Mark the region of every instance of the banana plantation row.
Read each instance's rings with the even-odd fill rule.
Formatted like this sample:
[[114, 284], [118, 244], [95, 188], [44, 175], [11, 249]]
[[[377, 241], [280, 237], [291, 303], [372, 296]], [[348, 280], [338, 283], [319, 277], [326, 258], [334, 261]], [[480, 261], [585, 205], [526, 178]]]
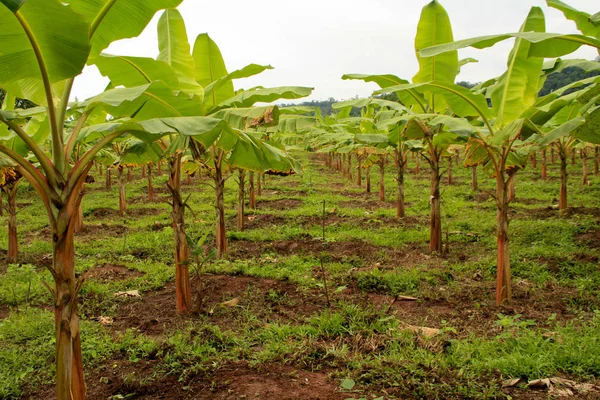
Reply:
[[[593, 158], [597, 174], [600, 137], [600, 77], [582, 80], [542, 97], [537, 95], [548, 75], [574, 65], [588, 71], [600, 68], [599, 62], [557, 59], [587, 45], [600, 50], [600, 16], [577, 11], [557, 0], [546, 1], [576, 23], [581, 34], [546, 33], [543, 9], [533, 6], [518, 32], [454, 41], [449, 16], [436, 0], [423, 8], [414, 44], [419, 67], [411, 82], [393, 75], [344, 75], [342, 79], [355, 79], [380, 85], [373, 98], [337, 103], [337, 114], [325, 117], [312, 108], [255, 105], [308, 96], [313, 88], [297, 86], [235, 90], [233, 82], [265, 71], [272, 67], [253, 64], [229, 73], [217, 46], [206, 33], [198, 36], [190, 47], [183, 18], [175, 8], [182, 0], [105, 0], [99, 1], [69, 0], [67, 5], [57, 0], [0, 0], [3, 51], [0, 55], [0, 86], [7, 94], [0, 113], [0, 121], [5, 127], [0, 138], [3, 174], [0, 182], [9, 203], [9, 257], [17, 255], [15, 208], [16, 185], [24, 178], [36, 189], [45, 206], [52, 235], [53, 263], [48, 267], [54, 279], [57, 397], [62, 400], [86, 398], [79, 327], [78, 296], [84, 281], [76, 275], [74, 233], [83, 226], [81, 207], [87, 177], [94, 164], [106, 171], [108, 183], [112, 169], [118, 171], [120, 212], [126, 212], [125, 168], [143, 167], [151, 199], [153, 167], [164, 163], [169, 174], [175, 254], [177, 313], [193, 311], [188, 262], [190, 250], [185, 228], [186, 197], [182, 192], [182, 176], [204, 173], [212, 177], [215, 195], [217, 257], [226, 253], [225, 215], [223, 195], [226, 176], [236, 174], [239, 181], [239, 229], [243, 228], [246, 179], [250, 181], [250, 200], [255, 201], [254, 187], [264, 174], [300, 174], [302, 166], [286, 151], [298, 148], [327, 154], [327, 164], [352, 176], [355, 167], [359, 185], [364, 171], [370, 191], [370, 168], [378, 164], [381, 172], [380, 194], [384, 200], [383, 170], [389, 157], [395, 162], [398, 187], [398, 218], [404, 218], [404, 177], [410, 153], [427, 162], [431, 173], [430, 251], [442, 252], [440, 184], [444, 169], [451, 181], [452, 158], [464, 147], [464, 165], [474, 169], [480, 166], [496, 180], [497, 234], [497, 305], [511, 300], [508, 212], [517, 173], [541, 151], [543, 179], [548, 151], [559, 156], [561, 165], [560, 211], [567, 208], [566, 178], [568, 157], [580, 153], [585, 166], [588, 157]], [[458, 50], [469, 46], [481, 49], [511, 38], [515, 41], [504, 73], [469, 90], [454, 83], [462, 65], [473, 60], [459, 60]], [[164, 9], [158, 24], [159, 53], [156, 59], [109, 54], [102, 52], [114, 41], [139, 35], [155, 13]], [[94, 65], [112, 82], [104, 92], [82, 102], [70, 102], [74, 80], [86, 65]], [[26, 99], [38, 106], [16, 109], [17, 99]], [[384, 100], [379, 95], [395, 93], [399, 102]], [[349, 117], [353, 106], [361, 109], [361, 117]]]

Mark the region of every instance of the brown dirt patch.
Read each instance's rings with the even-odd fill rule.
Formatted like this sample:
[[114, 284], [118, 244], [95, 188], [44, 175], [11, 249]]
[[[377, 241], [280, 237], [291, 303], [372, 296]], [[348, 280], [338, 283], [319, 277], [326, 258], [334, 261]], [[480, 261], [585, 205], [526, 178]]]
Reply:
[[[276, 215], [268, 214], [256, 214], [252, 215], [246, 215], [245, 224], [245, 229], [257, 229], [274, 226], [281, 226], [289, 223], [290, 219], [286, 217]], [[237, 217], [235, 216], [228, 221], [231, 226], [237, 226]]]
[[257, 200], [257, 206], [259, 209], [282, 210], [287, 210], [297, 208], [303, 204], [302, 200], [294, 199], [281, 199], [277, 200]]
[[600, 230], [591, 230], [584, 233], [579, 234], [576, 236], [577, 240], [586, 246], [590, 248], [596, 249], [600, 249]]
[[[339, 383], [334, 381], [324, 372], [312, 372], [283, 365], [267, 363], [252, 367], [245, 361], [220, 365], [216, 368], [209, 365], [204, 366], [205, 370], [197, 374], [188, 376], [182, 381], [174, 374], [157, 373], [156, 368], [159, 364], [158, 360], [144, 360], [134, 363], [125, 359], [113, 359], [86, 376], [88, 397], [92, 399], [108, 399], [120, 395], [127, 398], [172, 400], [193, 399], [248, 399], [252, 398], [286, 400], [298, 399], [307, 400], [341, 400], [347, 398], [349, 393], [339, 393]], [[47, 387], [31, 395], [31, 398], [56, 398], [53, 387]]]
[[[351, 201], [343, 201], [338, 203], [338, 207], [348, 208], [373, 210], [385, 208], [386, 209], [392, 209], [396, 208], [396, 203], [387, 201], [383, 202], [376, 200], [372, 200], [358, 201], [355, 200]], [[406, 203], [407, 208], [411, 204]]]
[[527, 205], [536, 205], [548, 203], [548, 201], [534, 198], [522, 198], [518, 196], [517, 196], [513, 202], [514, 203], [522, 204]]
[[8, 305], [0, 304], [0, 320], [3, 319], [8, 318], [10, 315], [10, 308]]
[[145, 275], [141, 272], [129, 269], [124, 266], [120, 265], [105, 264], [105, 265], [88, 270], [84, 275], [85, 279], [99, 280], [103, 282], [114, 281], [119, 281], [137, 277]]
[[444, 257], [435, 257], [428, 254], [426, 244], [408, 244], [400, 249], [378, 246], [359, 240], [354, 240], [343, 242], [326, 242], [325, 246], [320, 239], [300, 238], [296, 240], [290, 240], [266, 242], [257, 242], [242, 240], [230, 242], [230, 251], [229, 256], [235, 259], [260, 259], [265, 255], [274, 253], [285, 256], [296, 255], [318, 256], [323, 253], [327, 254], [327, 261], [340, 262], [349, 262], [353, 264], [364, 265], [361, 269], [372, 269], [376, 268], [384, 270], [398, 268], [405, 268], [420, 265], [427, 265], [431, 267], [442, 267], [446, 261], [453, 262], [463, 261], [468, 258], [472, 258], [472, 254], [477, 254], [480, 250], [477, 243], [452, 243], [450, 256]]
[[[164, 212], [166, 212], [161, 209], [157, 208], [128, 208], [126, 212], [126, 217], [134, 217], [154, 215], [158, 215]], [[107, 208], [97, 208], [86, 214], [86, 217], [101, 218], [119, 218], [119, 211], [115, 209]]]
[[[551, 206], [546, 207], [524, 210], [511, 210], [511, 212], [516, 213], [523, 214], [528, 217], [533, 219], [537, 219], [560, 218], [561, 216], [558, 208]], [[561, 217], [572, 217], [576, 215], [585, 216], [591, 216], [600, 219], [600, 208], [590, 207], [570, 207], [565, 211], [565, 215]]]
[[89, 238], [94, 239], [99, 237], [110, 236], [120, 236], [127, 232], [128, 228], [122, 225], [108, 225], [103, 223], [98, 225], [85, 224], [81, 232], [75, 234], [76, 237]]
[[144, 204], [161, 203], [166, 203], [170, 201], [171, 200], [171, 196], [159, 196], [155, 194], [152, 200], [148, 200], [148, 199], [147, 195], [134, 197], [128, 200], [128, 204], [135, 204], [140, 203]]
[[[274, 280], [242, 276], [216, 275], [202, 275], [202, 315], [181, 316], [176, 314], [175, 295], [175, 286], [171, 283], [157, 291], [143, 293], [140, 299], [125, 299], [120, 305], [112, 327], [119, 332], [132, 328], [149, 335], [157, 335], [183, 328], [189, 323], [206, 322], [217, 325], [224, 329], [234, 329], [240, 324], [236, 323], [244, 309], [251, 308], [253, 313], [267, 323], [274, 321], [295, 321], [326, 308], [326, 301], [320, 291], [303, 290], [290, 283]], [[220, 305], [222, 302], [239, 298], [239, 304], [231, 309]], [[196, 292], [194, 283], [194, 298]]]

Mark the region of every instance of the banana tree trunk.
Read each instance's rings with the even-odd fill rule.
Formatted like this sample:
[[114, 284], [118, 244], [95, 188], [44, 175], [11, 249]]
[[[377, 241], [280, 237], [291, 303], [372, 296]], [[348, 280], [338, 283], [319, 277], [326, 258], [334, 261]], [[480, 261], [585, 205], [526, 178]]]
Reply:
[[397, 180], [397, 201], [396, 214], [397, 218], [405, 218], [405, 202], [404, 181], [405, 167], [407, 163], [406, 155], [401, 152], [403, 151], [396, 150], [395, 155], [395, 161], [397, 173], [396, 182]]
[[129, 167], [127, 169], [127, 182], [131, 182], [133, 179], [132, 169], [133, 168]]
[[572, 149], [571, 154], [571, 166], [575, 166], [576, 164], [576, 154], [577, 150], [576, 149]]
[[227, 249], [225, 220], [224, 199], [224, 188], [225, 182], [222, 169], [222, 158], [224, 157], [224, 153], [219, 150], [219, 154], [213, 157], [215, 161], [215, 169], [214, 178], [216, 199], [215, 200], [216, 222], [216, 238], [217, 256], [220, 260], [225, 254]]
[[542, 151], [542, 170], [541, 179], [545, 181], [546, 179], [547, 181], [547, 154], [545, 149], [543, 150]]
[[3, 202], [4, 204], [3, 197], [3, 190], [0, 189], [0, 216], [4, 217], [4, 207]]
[[456, 150], [455, 160], [457, 168], [459, 166], [460, 158], [460, 151], [457, 149]]
[[83, 400], [87, 397], [83, 369], [78, 311], [78, 295], [82, 281], [76, 280], [75, 272], [74, 231], [73, 226], [70, 222], [63, 230], [58, 227], [54, 227], [53, 244], [53, 268], [55, 272], [55, 293], [56, 297], [55, 312], [56, 340], [56, 360], [57, 398], [61, 400]]
[[154, 197], [153, 186], [152, 167], [150, 163], [147, 167], [148, 170], [147, 174], [147, 178], [148, 186], [147, 191], [148, 201], [152, 201]]
[[74, 232], [77, 233], [81, 232], [84, 228], [83, 215], [82, 200], [85, 194], [85, 184], [84, 184], [80, 193], [80, 198], [81, 198], [78, 203], [77, 211], [74, 216], [74, 222], [73, 220], [74, 228]]
[[596, 146], [594, 150], [594, 175], [597, 176], [600, 174], [600, 146]]
[[254, 172], [249, 172], [249, 182], [250, 196], [249, 203], [250, 209], [254, 210], [256, 208], [256, 204], [255, 183], [255, 176]]
[[341, 155], [342, 159], [341, 164], [342, 176], [345, 177], [347, 176], [347, 170], [348, 172], [347, 163], [347, 157], [346, 153]]
[[175, 258], [176, 274], [175, 278], [176, 294], [176, 308], [178, 314], [188, 313], [193, 310], [192, 295], [189, 270], [189, 252], [185, 228], [185, 205], [182, 198], [181, 189], [181, 154], [177, 154], [169, 160], [169, 178], [168, 187], [172, 195], [172, 225], [174, 233], [175, 249]]
[[58, 400], [86, 400], [86, 390], [83, 369], [78, 310], [78, 296], [83, 283], [83, 278], [77, 278], [75, 272], [74, 223], [74, 215], [81, 202], [85, 177], [91, 167], [91, 163], [75, 183], [70, 195], [65, 198], [63, 204], [58, 204], [47, 201], [46, 206], [51, 215], [58, 216], [55, 220], [51, 222], [53, 261], [51, 269], [55, 285], [53, 293], [55, 301], [56, 353], [56, 383]]
[[431, 179], [430, 196], [431, 211], [430, 218], [430, 251], [441, 254], [443, 249], [442, 237], [441, 216], [440, 180], [441, 180], [439, 161], [439, 154], [434, 149], [430, 154]]
[[240, 168], [238, 176], [238, 198], [237, 227], [240, 232], [244, 230], [245, 198], [245, 181], [246, 181], [245, 177], [246, 171], [241, 169]]
[[191, 174], [185, 174], [187, 175], [186, 179], [186, 183], [189, 187], [192, 183]]
[[141, 175], [142, 179], [146, 179], [146, 167], [142, 166], [141, 169]]
[[262, 185], [261, 180], [262, 174], [259, 174], [257, 177], [257, 195], [260, 196], [262, 195]]
[[516, 197], [516, 192], [515, 185], [516, 175], [510, 182], [508, 186], [508, 199], [509, 203], [514, 201]]
[[531, 158], [532, 166], [535, 170], [537, 167], [537, 152], [533, 152], [531, 155]]
[[366, 193], [371, 193], [371, 176], [370, 172], [371, 166], [367, 167], [365, 171], [366, 189]]
[[420, 158], [419, 154], [417, 154], [415, 160], [416, 165], [415, 168], [415, 175], [419, 175], [420, 173]]
[[475, 166], [471, 167], [471, 184], [473, 192], [478, 190], [477, 168], [476, 164]]
[[362, 186], [362, 157], [358, 155], [357, 156], [357, 177], [356, 182], [358, 187]]
[[119, 213], [120, 217], [124, 217], [126, 212], [127, 205], [126, 203], [125, 182], [125, 178], [123, 172], [123, 167], [119, 165], [118, 170], [118, 174], [119, 196]]
[[8, 246], [7, 255], [9, 263], [15, 263], [18, 256], [18, 244], [17, 221], [16, 217], [17, 215], [16, 203], [17, 187], [17, 183], [9, 183], [1, 189], [6, 193], [7, 198], [8, 230]]
[[565, 151], [561, 150], [559, 153], [560, 159], [560, 187], [559, 210], [560, 214], [564, 214], [567, 209], [567, 200], [568, 196], [567, 191], [567, 180], [568, 176], [567, 171], [567, 155]]
[[448, 168], [447, 175], [448, 185], [452, 185], [453, 184], [452, 165], [452, 159], [450, 156], [448, 159]]
[[111, 190], [112, 188], [112, 180], [111, 171], [112, 171], [110, 167], [107, 167], [106, 170], [106, 174], [105, 187], [107, 190]]
[[508, 229], [509, 221], [508, 216], [509, 204], [507, 183], [503, 173], [497, 173], [496, 184], [497, 220], [497, 274], [496, 297], [496, 305], [498, 306], [506, 302], [511, 300], [511, 284], [510, 259]]
[[587, 156], [587, 152], [585, 148], [581, 149], [582, 167], [582, 186], [584, 186], [588, 184], [588, 175]]
[[348, 164], [348, 168], [347, 172], [348, 176], [348, 180], [351, 181], [353, 180], [352, 167], [352, 157], [350, 153], [347, 156]]
[[551, 148], [551, 163], [554, 164], [555, 164], [555, 152], [554, 148]]
[[379, 162], [379, 170], [380, 174], [379, 185], [379, 200], [383, 202], [385, 202], [385, 159], [382, 158]]
[[162, 176], [162, 162], [159, 161], [157, 164], [157, 176]]

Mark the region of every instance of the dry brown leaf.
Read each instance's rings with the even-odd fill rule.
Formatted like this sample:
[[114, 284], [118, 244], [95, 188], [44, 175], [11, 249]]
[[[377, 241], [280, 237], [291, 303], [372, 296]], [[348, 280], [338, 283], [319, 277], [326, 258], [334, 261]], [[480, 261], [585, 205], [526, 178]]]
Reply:
[[546, 378], [542, 378], [544, 379], [538, 379], [531, 381], [528, 383], [528, 387], [532, 389], [543, 389], [550, 388], [551, 384], [550, 379]]
[[504, 388], [515, 387], [517, 384], [521, 382], [521, 378], [514, 378], [516, 379], [511, 379], [503, 381], [502, 386]]
[[108, 317], [100, 316], [99, 318], [98, 316], [98, 321], [101, 325], [105, 326], [109, 326], [113, 324], [114, 320], [112, 317]]
[[435, 328], [421, 327], [411, 325], [407, 325], [406, 328], [408, 330], [426, 337], [433, 337], [439, 334], [440, 333], [440, 329]]
[[130, 290], [132, 291], [117, 292], [113, 295], [116, 297], [141, 297], [138, 290]]
[[397, 295], [397, 300], [400, 301], [417, 301], [418, 299], [414, 297], [399, 295], [398, 297]]
[[239, 297], [236, 297], [231, 300], [227, 301], [221, 303], [221, 306], [226, 307], [233, 307], [237, 306], [240, 300]]
[[571, 389], [565, 388], [558, 389], [554, 387], [550, 387], [549, 393], [554, 396], [559, 397], [570, 397], [574, 396], [574, 392]]

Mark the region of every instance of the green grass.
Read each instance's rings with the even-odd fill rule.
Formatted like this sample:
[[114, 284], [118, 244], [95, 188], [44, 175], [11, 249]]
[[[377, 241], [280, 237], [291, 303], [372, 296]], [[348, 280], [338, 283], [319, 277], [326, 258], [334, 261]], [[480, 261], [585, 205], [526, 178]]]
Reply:
[[[182, 328], [155, 337], [133, 330], [118, 333], [96, 322], [97, 316], [116, 317], [124, 300], [115, 297], [114, 292], [137, 289], [144, 297], [174, 280], [173, 232], [167, 203], [145, 203], [145, 180], [137, 179], [127, 185], [130, 213], [123, 219], [111, 215], [99, 216], [98, 209], [118, 209], [117, 188], [103, 190], [103, 178], [90, 185], [82, 206], [89, 231], [76, 238], [76, 260], [78, 275], [109, 263], [142, 273], [124, 280], [87, 280], [81, 292], [82, 339], [86, 372], [119, 358], [133, 364], [157, 359], [152, 375], [125, 377], [132, 387], [158, 385], [162, 376], [176, 375], [183, 384], [230, 362], [245, 361], [254, 366], [272, 362], [313, 371], [326, 371], [336, 383], [351, 378], [356, 384], [353, 398], [505, 398], [497, 372], [504, 377], [540, 378], [560, 374], [582, 382], [600, 378], [600, 274], [597, 248], [588, 247], [580, 236], [598, 227], [598, 215], [582, 212], [562, 218], [550, 209], [558, 197], [557, 165], [550, 165], [548, 182], [538, 181], [539, 170], [528, 169], [519, 174], [510, 227], [511, 266], [518, 298], [514, 309], [497, 309], [491, 305], [495, 276], [495, 204], [480, 193], [493, 190], [493, 181], [479, 172], [480, 192], [470, 190], [470, 170], [455, 168], [456, 185], [442, 184], [443, 231], [450, 234], [450, 255], [428, 255], [428, 181], [426, 168], [418, 178], [408, 172], [406, 185], [408, 224], [393, 223], [396, 188], [391, 166], [386, 173], [386, 205], [377, 204], [377, 173], [373, 173], [373, 194], [368, 195], [341, 176], [324, 171], [305, 153], [297, 154], [306, 167], [304, 175], [268, 178], [258, 209], [247, 211], [248, 215], [278, 217], [286, 223], [267, 225], [235, 232], [236, 182], [228, 180], [225, 198], [229, 245], [234, 250], [248, 241], [262, 249], [240, 258], [232, 256], [205, 265], [205, 273], [264, 278], [296, 286], [304, 297], [294, 297], [274, 288], [264, 293], [253, 287], [244, 292], [244, 305], [189, 319]], [[18, 188], [20, 263], [0, 266], [0, 313], [11, 314], [0, 321], [0, 398], [18, 398], [23, 392], [53, 382], [54, 354], [53, 300], [44, 283], [53, 281], [43, 264], [52, 251], [49, 240], [38, 232], [47, 226], [45, 211], [27, 183]], [[420, 303], [465, 308], [465, 315], [495, 328], [483, 334], [477, 330], [467, 332], [428, 309], [406, 321], [381, 306], [365, 305], [366, 294], [415, 296]], [[213, 189], [194, 180], [194, 187], [183, 186], [193, 212], [186, 213], [188, 236], [198, 238], [214, 227]], [[600, 178], [591, 176], [591, 187], [580, 187], [577, 181], [580, 165], [570, 169], [569, 200], [574, 207], [599, 208]], [[322, 259], [332, 300], [332, 308], [311, 309], [311, 314], [279, 319], [275, 309], [293, 310], [303, 307], [303, 299], [315, 295], [323, 305]], [[404, 329], [411, 322], [442, 329], [441, 335], [426, 339]], [[280, 210], [265, 209], [261, 200], [301, 199], [299, 206]], [[326, 226], [326, 245], [320, 251], [322, 203], [326, 203], [326, 217], [335, 219]], [[304, 243], [298, 250], [279, 252], [277, 244]], [[0, 248], [7, 248], [6, 223], [0, 224]], [[542, 310], [540, 315], [518, 316], [536, 305]], [[166, 175], [155, 179], [156, 188], [164, 187]], [[364, 245], [363, 254], [344, 244]], [[543, 310], [544, 301], [561, 311]], [[214, 323], [216, 315], [229, 323]]]

